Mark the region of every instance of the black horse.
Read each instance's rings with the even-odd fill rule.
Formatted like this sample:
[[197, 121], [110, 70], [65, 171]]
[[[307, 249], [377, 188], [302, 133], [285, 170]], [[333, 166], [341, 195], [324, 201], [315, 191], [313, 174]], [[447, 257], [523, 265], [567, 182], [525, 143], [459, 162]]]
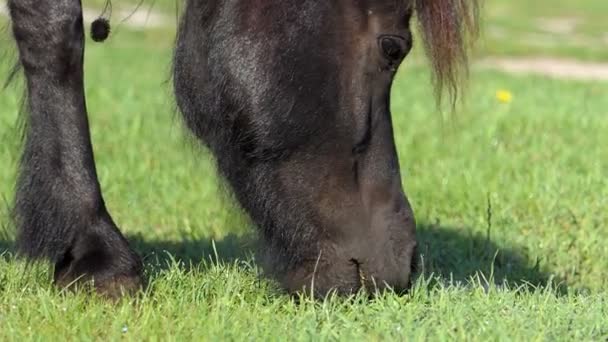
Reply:
[[[186, 125], [214, 153], [219, 171], [265, 239], [270, 270], [289, 291], [310, 290], [321, 296], [333, 289], [344, 295], [365, 288], [407, 290], [415, 261], [415, 219], [402, 187], [390, 113], [390, 90], [397, 68], [413, 46], [410, 22], [415, 15], [427, 54], [432, 62], [438, 94], [446, 87], [454, 97], [460, 77], [466, 69], [468, 40], [476, 31], [477, 4], [475, 0], [188, 0], [178, 32], [173, 63], [174, 91]], [[18, 251], [30, 259], [48, 259], [55, 264], [54, 278], [59, 286], [90, 280], [100, 293], [113, 296], [142, 287], [142, 263], [107, 212], [100, 189], [91, 145], [83, 83], [84, 33], [81, 0], [10, 0], [8, 4], [20, 61], [27, 83], [27, 127], [15, 201]]]

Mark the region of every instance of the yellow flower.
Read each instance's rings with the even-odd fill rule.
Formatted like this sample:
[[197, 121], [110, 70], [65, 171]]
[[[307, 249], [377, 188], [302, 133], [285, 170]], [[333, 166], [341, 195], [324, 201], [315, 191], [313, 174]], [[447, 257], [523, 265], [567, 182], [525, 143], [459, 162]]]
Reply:
[[513, 94], [510, 91], [506, 90], [500, 90], [496, 92], [496, 97], [499, 102], [504, 103], [509, 103], [511, 102], [513, 98]]

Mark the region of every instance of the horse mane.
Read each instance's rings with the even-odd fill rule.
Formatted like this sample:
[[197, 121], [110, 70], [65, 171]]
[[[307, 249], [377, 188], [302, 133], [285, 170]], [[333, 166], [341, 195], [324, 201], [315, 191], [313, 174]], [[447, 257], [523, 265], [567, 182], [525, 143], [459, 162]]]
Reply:
[[468, 77], [468, 53], [479, 32], [479, 5], [478, 0], [415, 0], [415, 8], [419, 31], [422, 37], [425, 52], [431, 64], [433, 73], [433, 82], [436, 99], [439, 105], [442, 101], [443, 93], [447, 90], [452, 107], [455, 106], [459, 93], [459, 88]]

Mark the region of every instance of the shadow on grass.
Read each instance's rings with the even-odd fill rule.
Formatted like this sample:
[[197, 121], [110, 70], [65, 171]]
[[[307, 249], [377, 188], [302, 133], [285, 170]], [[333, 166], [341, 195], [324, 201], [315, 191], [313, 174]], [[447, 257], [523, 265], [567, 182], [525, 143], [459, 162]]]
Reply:
[[[560, 280], [541, 270], [538, 260], [531, 260], [525, 251], [515, 248], [500, 246], [485, 236], [472, 234], [472, 229], [452, 227], [423, 223], [418, 225], [418, 241], [419, 273], [437, 276], [446, 281], [465, 284], [478, 274], [483, 274], [487, 280], [492, 279], [497, 285], [507, 283], [511, 286], [530, 285], [541, 287], [546, 286], [551, 279], [553, 284], [559, 284]], [[239, 260], [249, 260], [257, 249], [256, 240], [250, 236], [243, 237], [231, 235], [216, 241], [209, 239], [174, 241], [147, 240], [141, 235], [127, 237], [134, 247], [144, 258], [146, 265], [156, 273], [170, 266], [173, 261], [177, 261], [187, 268], [205, 261], [229, 263]], [[565, 290], [565, 284], [561, 283], [559, 288]]]
[[237, 260], [250, 260], [257, 248], [256, 239], [250, 236], [246, 236], [228, 235], [220, 239], [184, 239], [180, 241], [150, 240], [146, 239], [144, 235], [139, 234], [137, 235], [128, 235], [127, 238], [133, 247], [142, 257], [146, 266], [154, 272], [158, 272], [171, 266], [174, 262], [178, 262], [181, 266], [187, 268], [198, 265], [202, 262], [208, 262], [225, 264], [233, 262]]
[[497, 285], [507, 284], [513, 287], [528, 285], [543, 287], [549, 284], [558, 285], [560, 292], [565, 291], [567, 284], [541, 269], [539, 260], [529, 258], [525, 250], [498, 245], [486, 235], [474, 234], [472, 229], [461, 227], [448, 227], [435, 224], [422, 223], [417, 226], [419, 265], [419, 272], [423, 272], [427, 276], [431, 274], [438, 276], [445, 280], [451, 280], [455, 283], [465, 284], [481, 273], [488, 281], [492, 280]]
[[[553, 284], [560, 284], [560, 293], [568, 286], [541, 269], [538, 261], [530, 259], [525, 251], [515, 248], [501, 246], [485, 236], [473, 234], [471, 229], [443, 226], [436, 224], [418, 223], [418, 241], [419, 273], [438, 276], [443, 280], [466, 284], [473, 277], [481, 273], [488, 279], [492, 278], [496, 284], [502, 284], [506, 281], [510, 286], [518, 286], [528, 284], [541, 287], [546, 286], [551, 278]], [[204, 263], [231, 263], [237, 260], [249, 261], [257, 249], [256, 239], [250, 235], [241, 236], [230, 235], [215, 241], [211, 239], [185, 239], [181, 241], [147, 240], [144, 235], [129, 235], [128, 239], [134, 248], [144, 259], [146, 266], [153, 274], [157, 274], [177, 262], [186, 269]], [[14, 252], [12, 239], [0, 238], [0, 255], [10, 259]]]
[[[0, 223], [0, 257], [4, 258], [8, 260], [15, 253], [14, 244], [14, 239], [8, 224]], [[5, 215], [6, 213], [0, 212], [1, 215]]]
[[13, 242], [8, 240], [2, 239], [0, 239], [0, 255], [7, 255], [5, 254], [9, 253], [13, 254], [14, 253], [14, 249]]

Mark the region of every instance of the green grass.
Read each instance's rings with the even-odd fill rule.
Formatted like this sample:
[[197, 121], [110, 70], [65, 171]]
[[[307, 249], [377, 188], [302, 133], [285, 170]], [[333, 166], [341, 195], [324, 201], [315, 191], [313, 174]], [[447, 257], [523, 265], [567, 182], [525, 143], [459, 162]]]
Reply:
[[557, 0], [539, 0], [535, 1], [521, 0], [493, 0], [484, 2], [483, 19], [484, 30], [481, 42], [480, 55], [515, 55], [519, 56], [542, 55], [579, 59], [593, 61], [608, 61], [608, 29], [605, 23], [605, 13], [608, 13], [608, 2], [601, 0], [583, 0], [579, 1]]
[[[400, 297], [388, 294], [371, 302], [360, 298], [296, 304], [271, 282], [260, 276], [252, 250], [253, 231], [219, 188], [210, 156], [185, 138], [175, 113], [168, 76], [172, 32], [157, 31], [135, 32], [124, 30], [104, 44], [88, 44], [86, 63], [87, 93], [98, 170], [109, 210], [144, 258], [151, 283], [143, 297], [112, 304], [84, 294], [63, 293], [52, 286], [48, 267], [41, 265], [25, 272], [23, 263], [14, 259], [10, 245], [13, 234], [8, 215], [19, 151], [18, 123], [19, 87], [10, 87], [0, 95], [0, 252], [6, 250], [0, 260], [0, 340], [46, 339], [213, 340], [221, 339], [250, 340], [382, 339], [443, 340], [606, 340], [608, 336], [608, 248], [604, 240], [608, 226], [608, 96], [608, 83], [583, 83], [526, 76], [516, 77], [489, 71], [474, 71], [466, 104], [454, 115], [441, 116], [434, 107], [427, 70], [410, 61], [402, 67], [393, 95], [393, 115], [404, 185], [416, 213], [424, 266], [411, 295]], [[510, 104], [499, 103], [494, 96], [498, 89], [510, 90], [514, 96]], [[7, 64], [0, 67], [0, 75], [6, 74]]]

